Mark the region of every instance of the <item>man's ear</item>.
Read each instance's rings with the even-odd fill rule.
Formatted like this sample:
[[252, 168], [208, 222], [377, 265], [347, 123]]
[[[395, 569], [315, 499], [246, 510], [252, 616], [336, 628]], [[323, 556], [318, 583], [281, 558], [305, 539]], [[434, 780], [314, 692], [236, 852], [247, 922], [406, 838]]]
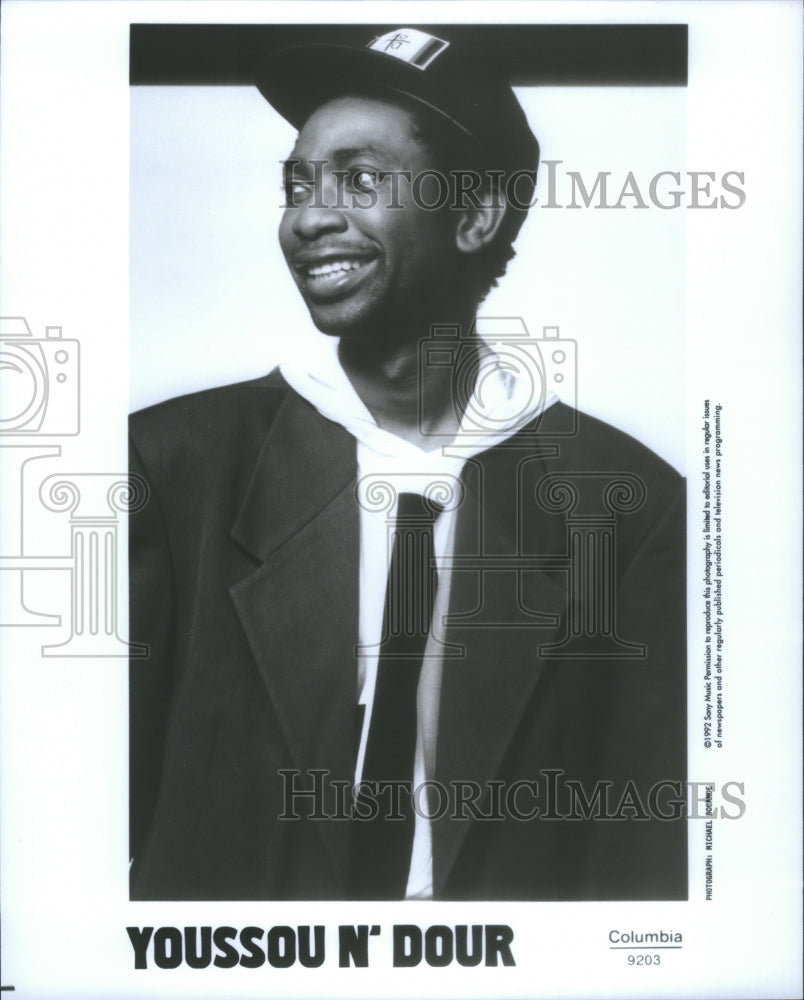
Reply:
[[508, 206], [503, 200], [495, 199], [493, 192], [485, 192], [483, 197], [477, 203], [463, 209], [459, 218], [456, 229], [456, 245], [461, 252], [469, 254], [477, 253], [493, 241], [504, 219]]

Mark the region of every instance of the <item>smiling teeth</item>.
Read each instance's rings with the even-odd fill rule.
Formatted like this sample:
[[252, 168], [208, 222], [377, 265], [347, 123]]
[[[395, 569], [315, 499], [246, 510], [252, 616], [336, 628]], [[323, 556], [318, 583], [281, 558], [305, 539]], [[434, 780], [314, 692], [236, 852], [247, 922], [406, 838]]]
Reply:
[[316, 265], [308, 268], [308, 275], [311, 277], [319, 277], [352, 270], [362, 267], [362, 262], [346, 260], [340, 261], [331, 261], [320, 265]]

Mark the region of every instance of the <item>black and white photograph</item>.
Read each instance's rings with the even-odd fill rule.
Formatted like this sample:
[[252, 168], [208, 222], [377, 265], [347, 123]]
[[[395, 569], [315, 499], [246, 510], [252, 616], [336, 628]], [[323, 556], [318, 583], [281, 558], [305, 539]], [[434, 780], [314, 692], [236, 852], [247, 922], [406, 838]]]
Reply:
[[3, 539], [0, 693], [2, 984], [14, 996], [696, 997], [796, 997], [801, 965], [801, 446], [801, 5], [786, 3], [507, 3], [489, 7], [443, 3], [10, 2], [2, 40], [0, 130]]
[[[522, 299], [522, 316], [480, 317], [484, 298], [504, 277], [537, 187], [540, 145], [508, 81], [514, 60], [540, 67], [539, 50], [554, 48], [548, 32], [502, 29], [305, 30], [301, 44], [276, 43], [253, 67], [256, 89], [299, 133], [283, 168], [286, 203], [277, 232], [281, 251], [313, 324], [323, 336], [267, 376], [157, 404], [132, 417], [132, 467], [150, 498], [131, 522], [131, 636], [149, 652], [131, 660], [132, 898], [174, 899], [686, 899], [686, 771], [685, 486], [678, 471], [631, 437], [573, 407], [575, 384], [585, 367], [554, 326], [529, 336], [525, 316], [538, 305]], [[622, 29], [613, 33], [620, 49], [651, 44], [685, 68], [685, 31]], [[189, 52], [178, 29], [161, 50]], [[131, 41], [146, 47], [148, 32], [138, 25]], [[265, 287], [285, 288], [266, 272]]]

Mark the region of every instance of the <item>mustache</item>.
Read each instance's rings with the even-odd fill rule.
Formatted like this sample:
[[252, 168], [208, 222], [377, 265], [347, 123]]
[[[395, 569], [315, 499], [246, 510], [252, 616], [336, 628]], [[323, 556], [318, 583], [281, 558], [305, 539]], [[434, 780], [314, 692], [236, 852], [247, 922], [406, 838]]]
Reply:
[[339, 257], [367, 258], [377, 256], [377, 251], [373, 244], [349, 240], [324, 238], [307, 243], [293, 251], [290, 258], [293, 263], [304, 264]]

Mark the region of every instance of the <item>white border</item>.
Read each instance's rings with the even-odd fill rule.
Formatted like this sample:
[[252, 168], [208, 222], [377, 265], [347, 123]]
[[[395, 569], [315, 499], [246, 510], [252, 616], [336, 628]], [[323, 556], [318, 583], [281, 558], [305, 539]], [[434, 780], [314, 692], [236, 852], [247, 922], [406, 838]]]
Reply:
[[[19, 997], [298, 996], [386, 996], [793, 997], [800, 995], [801, 938], [800, 595], [801, 7], [796, 3], [700, 3], [690, 4], [510, 4], [494, 6], [495, 19], [567, 22], [668, 21], [690, 23], [690, 78], [687, 113], [688, 168], [745, 171], [748, 199], [740, 212], [687, 213], [687, 470], [694, 499], [700, 447], [699, 406], [704, 396], [723, 403], [728, 487], [729, 749], [722, 759], [692, 752], [698, 778], [745, 780], [748, 813], [722, 830], [715, 903], [702, 903], [695, 878], [689, 904], [407, 904], [403, 907], [357, 904], [132, 904], [127, 902], [124, 758], [127, 736], [125, 665], [120, 660], [62, 661], [39, 658], [43, 630], [3, 630], [0, 703], [3, 975]], [[400, 23], [489, 17], [487, 4], [403, 5], [44, 2], [6, 0], [3, 10], [0, 143], [2, 154], [2, 311], [25, 315], [36, 333], [55, 323], [83, 343], [83, 432], [48, 469], [121, 471], [125, 466], [128, 302], [128, 21], [394, 20]], [[390, 923], [399, 920], [426, 923], [504, 922], [515, 927], [518, 965], [514, 970], [391, 970], [381, 947], [367, 972], [338, 970], [331, 960], [318, 971], [134, 972], [126, 924], [161, 924]], [[609, 927], [684, 930], [685, 949], [679, 962], [656, 969], [628, 970], [606, 947]], [[691, 513], [692, 579], [697, 575], [694, 506]], [[690, 711], [694, 734], [699, 712], [693, 696]]]

